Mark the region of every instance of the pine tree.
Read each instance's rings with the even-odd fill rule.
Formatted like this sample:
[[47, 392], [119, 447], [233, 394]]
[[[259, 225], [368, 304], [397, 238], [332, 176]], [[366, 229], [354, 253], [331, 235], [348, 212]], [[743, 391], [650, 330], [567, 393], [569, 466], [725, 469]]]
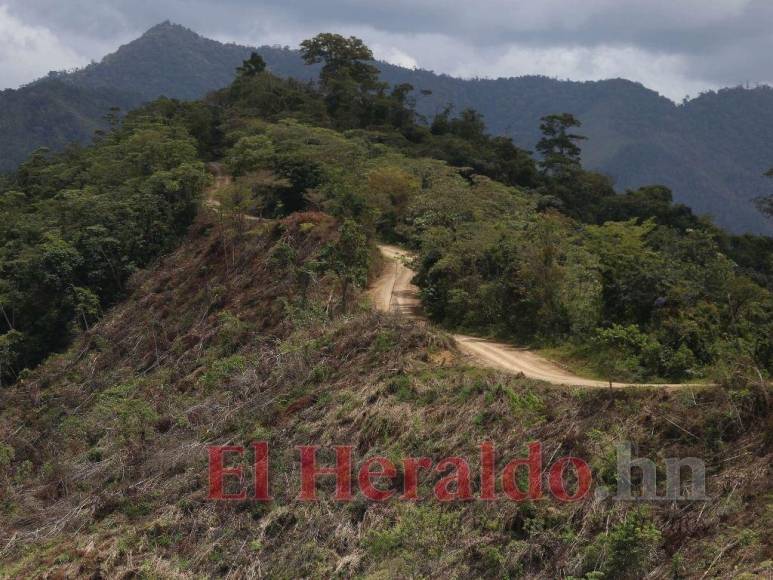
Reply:
[[537, 144], [536, 149], [542, 156], [540, 166], [545, 175], [561, 175], [567, 171], [581, 166], [581, 150], [577, 142], [585, 140], [584, 136], [568, 132], [573, 128], [578, 128], [582, 126], [581, 122], [570, 113], [550, 115], [542, 118], [540, 127], [543, 137]]

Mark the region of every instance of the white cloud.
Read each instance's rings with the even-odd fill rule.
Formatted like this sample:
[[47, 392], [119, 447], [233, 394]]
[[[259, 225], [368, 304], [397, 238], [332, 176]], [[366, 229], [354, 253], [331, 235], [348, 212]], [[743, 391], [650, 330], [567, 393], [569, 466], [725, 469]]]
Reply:
[[[555, 78], [581, 81], [623, 78], [641, 83], [678, 103], [687, 95], [696, 96], [702, 91], [719, 88], [720, 84], [696, 76], [690, 60], [685, 55], [651, 51], [631, 45], [563, 46], [544, 47], [514, 43], [482, 47], [442, 34], [395, 34], [364, 27], [343, 28], [342, 33], [360, 36], [372, 47], [377, 58], [403, 66], [418, 67], [463, 78], [491, 78], [530, 75], [541, 75]], [[409, 55], [420, 55], [417, 59]]]
[[540, 48], [515, 45], [510, 45], [498, 55], [477, 55], [469, 60], [460, 62], [447, 72], [453, 75], [470, 78], [474, 76], [485, 77], [538, 75], [582, 81], [615, 78], [624, 78], [641, 83], [660, 92], [664, 96], [678, 102], [687, 95], [696, 96], [700, 91], [715, 87], [708, 81], [690, 78], [688, 61], [679, 55], [653, 53], [631, 46], [563, 47]]
[[418, 64], [417, 60], [402, 50], [392, 46], [384, 46], [380, 44], [373, 44], [371, 48], [372, 48], [375, 58], [395, 65], [407, 68], [418, 68]]
[[37, 0], [0, 0], [7, 9], [0, 13], [0, 85], [7, 86], [29, 81], [51, 69], [72, 66], [105, 54], [166, 18], [213, 38], [250, 45], [277, 44], [296, 46], [299, 41], [324, 30], [357, 35], [365, 40], [382, 60], [409, 67], [415, 66], [454, 75], [490, 77], [536, 74], [581, 80], [623, 77], [638, 81], [674, 99], [720, 86], [769, 81], [771, 74], [764, 56], [773, 50], [769, 24], [773, 18], [773, 0], [478, 0], [466, 3], [449, 0], [279, 0]]
[[52, 70], [68, 69], [86, 64], [87, 60], [66, 46], [48, 29], [40, 26], [28, 26], [8, 13], [7, 7], [0, 4], [0, 73], [0, 88], [16, 87], [20, 84], [41, 76]]

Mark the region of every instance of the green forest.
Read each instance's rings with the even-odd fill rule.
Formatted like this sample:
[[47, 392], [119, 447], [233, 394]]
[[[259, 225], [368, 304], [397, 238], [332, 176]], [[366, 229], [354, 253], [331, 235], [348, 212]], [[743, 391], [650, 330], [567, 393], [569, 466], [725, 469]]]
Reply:
[[139, 112], [99, 139], [95, 146], [88, 148], [74, 147], [54, 157], [41, 150], [32, 155], [1, 188], [0, 205], [4, 217], [0, 229], [0, 308], [3, 323], [0, 338], [0, 376], [6, 383], [16, 378], [22, 369], [33, 367], [51, 353], [63, 349], [78, 332], [89, 328], [111, 304], [125, 295], [128, 280], [134, 272], [151, 264], [157, 257], [175, 247], [196, 213], [201, 193], [209, 178], [198, 154], [197, 142], [182, 123], [169, 123]]
[[[773, 152], [765, 129], [773, 122], [773, 88], [762, 86], [751, 90], [739, 87], [706, 92], [678, 104], [637, 83], [621, 79], [575, 82], [539, 76], [490, 79], [460, 79], [420, 69], [409, 69], [375, 61], [383, 80], [393, 86], [412, 84], [416, 111], [429, 122], [451, 103], [456, 116], [469, 107], [481, 112], [490, 134], [511, 136], [518, 147], [533, 150], [540, 138], [540, 118], [557, 113], [571, 113], [583, 121], [583, 133], [589, 137], [583, 148], [584, 165], [612, 176], [618, 192], [655, 182], [667, 185], [674, 193], [674, 198], [692, 208], [697, 215], [711, 214], [719, 225], [735, 233], [771, 234], [771, 224], [750, 201], [768, 188], [761, 174], [769, 167]], [[290, 47], [264, 46], [257, 49], [209, 40], [184, 27], [165, 21], [96, 63], [72, 72], [55, 72], [25, 87], [0, 92], [0, 171], [13, 171], [37, 146], [59, 151], [71, 141], [89, 145], [94, 128], [107, 129], [105, 117], [111, 107], [120, 107], [124, 112], [162, 96], [187, 100], [204, 98], [208, 93], [231, 84], [237, 66], [256, 49], [276, 76], [307, 82], [318, 78], [320, 65], [305, 65], [299, 51]]]

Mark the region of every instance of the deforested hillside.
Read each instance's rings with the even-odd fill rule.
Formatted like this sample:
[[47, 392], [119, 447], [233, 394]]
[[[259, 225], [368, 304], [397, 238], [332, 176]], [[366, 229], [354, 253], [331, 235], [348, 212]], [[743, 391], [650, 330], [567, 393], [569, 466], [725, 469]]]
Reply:
[[[0, 226], [0, 468], [0, 577], [470, 578], [764, 577], [770, 574], [770, 375], [773, 370], [771, 270], [754, 257], [772, 258], [765, 244], [745, 237], [746, 245], [676, 203], [662, 187], [617, 194], [604, 177], [583, 168], [571, 114], [544, 118], [539, 161], [506, 138], [491, 136], [478, 114], [442, 112], [426, 127], [411, 106], [407, 87], [383, 87], [363, 42], [324, 33], [303, 43], [304, 59], [320, 73], [318, 85], [278, 78], [255, 56], [241, 66], [233, 84], [195, 103], [161, 99], [131, 113], [90, 147], [53, 154], [37, 153], [0, 184], [0, 202], [7, 218]], [[488, 368], [461, 354], [449, 330], [534, 349], [598, 380], [683, 383], [679, 386], [617, 389], [558, 386]], [[387, 241], [410, 252], [427, 322], [374, 310], [367, 288], [388, 267], [376, 246]], [[304, 477], [314, 465], [329, 467], [342, 456], [338, 476]]]

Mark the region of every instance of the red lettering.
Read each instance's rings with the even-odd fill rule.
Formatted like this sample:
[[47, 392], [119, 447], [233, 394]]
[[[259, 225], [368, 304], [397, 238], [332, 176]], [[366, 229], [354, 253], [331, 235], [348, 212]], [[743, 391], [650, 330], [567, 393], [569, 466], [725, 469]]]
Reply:
[[[510, 462], [505, 468], [502, 475], [502, 483], [505, 494], [514, 501], [537, 500], [542, 498], [542, 482], [541, 478], [542, 464], [541, 444], [537, 441], [528, 445], [529, 453], [528, 459], [517, 459]], [[528, 491], [524, 492], [518, 488], [517, 475], [519, 467], [526, 467], [528, 471]]]
[[[224, 458], [227, 453], [236, 453], [241, 456], [244, 452], [244, 448], [240, 446], [208, 446], [209, 456], [209, 491], [208, 498], [211, 500], [246, 500], [246, 490], [243, 485], [243, 469], [241, 466], [229, 468], [224, 468]], [[233, 476], [238, 477], [241, 485], [239, 493], [224, 493], [224, 480], [226, 476]]]
[[[581, 459], [574, 457], [567, 457], [559, 460], [551, 466], [549, 474], [549, 485], [551, 493], [560, 501], [567, 502], [572, 502], [579, 501], [585, 498], [591, 486], [592, 474], [589, 465]], [[576, 472], [577, 478], [577, 489], [573, 495], [569, 495], [566, 489], [564, 478], [565, 471], [569, 465], [573, 466]]]
[[492, 501], [496, 500], [495, 476], [495, 457], [493, 444], [489, 442], [485, 442], [480, 446], [481, 452], [481, 494], [480, 499], [486, 501]]
[[404, 473], [404, 492], [400, 497], [401, 500], [408, 501], [417, 501], [420, 499], [418, 495], [418, 473], [419, 469], [423, 469], [428, 470], [432, 468], [432, 462], [430, 458], [425, 457], [419, 458], [407, 458], [403, 459]]
[[439, 480], [434, 489], [435, 496], [437, 500], [442, 502], [463, 501], [472, 499], [472, 494], [470, 482], [470, 469], [468, 463], [464, 458], [456, 457], [451, 457], [442, 461], [436, 466], [435, 471], [439, 472], [443, 472], [450, 468], [454, 468], [454, 471]]
[[326, 475], [334, 475], [336, 479], [336, 485], [335, 500], [340, 501], [349, 501], [353, 500], [351, 482], [352, 446], [336, 446], [336, 466], [332, 468], [317, 468], [316, 455], [319, 446], [298, 446], [300, 453], [301, 483], [301, 491], [298, 497], [299, 501], [313, 501], [317, 499], [316, 490], [316, 477]]
[[254, 478], [255, 482], [254, 499], [260, 501], [271, 501], [269, 490], [269, 451], [267, 442], [257, 442], [252, 444], [255, 456], [254, 461]]
[[[373, 485], [373, 479], [386, 478], [392, 481], [397, 475], [397, 471], [394, 464], [386, 458], [382, 457], [373, 457], [365, 462], [361, 467], [358, 478], [360, 489], [364, 496], [370, 500], [380, 502], [388, 500], [395, 494], [395, 490], [383, 490], [379, 489]], [[373, 465], [379, 466], [380, 470], [375, 472], [370, 470]]]

